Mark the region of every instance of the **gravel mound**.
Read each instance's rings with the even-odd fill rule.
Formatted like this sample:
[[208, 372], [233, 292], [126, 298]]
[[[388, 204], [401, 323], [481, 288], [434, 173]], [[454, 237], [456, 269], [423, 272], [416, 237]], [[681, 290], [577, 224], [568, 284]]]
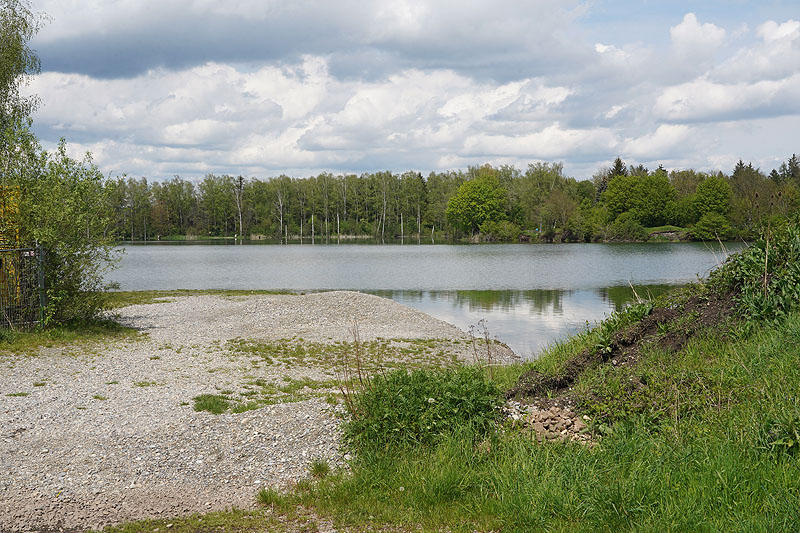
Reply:
[[[215, 414], [193, 411], [193, 397], [239, 387], [247, 380], [278, 383], [287, 379], [330, 380], [335, 372], [326, 366], [256, 365], [246, 357], [232, 353], [225, 343], [233, 338], [266, 341], [301, 337], [305, 342], [328, 343], [352, 340], [351, 326], [356, 319], [361, 339], [435, 339], [463, 349], [459, 356], [467, 359], [466, 334], [456, 327], [389, 300], [354, 292], [330, 292], [306, 295], [223, 297], [206, 295], [176, 298], [172, 301], [122, 308], [121, 320], [145, 333], [138, 339], [107, 344], [42, 350], [37, 356], [0, 354], [0, 531], [81, 530], [142, 518], [174, 516], [229, 507], [252, 508], [257, 491], [264, 486], [283, 487], [306, 476], [309, 463], [316, 458], [340, 465], [340, 432], [333, 407], [318, 396], [293, 403], [280, 403], [237, 414]], [[499, 346], [500, 359], [514, 356]]]

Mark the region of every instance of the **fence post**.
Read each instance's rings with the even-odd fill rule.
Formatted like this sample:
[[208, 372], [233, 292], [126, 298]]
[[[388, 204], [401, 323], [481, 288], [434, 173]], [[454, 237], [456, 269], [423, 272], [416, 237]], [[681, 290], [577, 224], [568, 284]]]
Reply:
[[44, 327], [44, 316], [46, 304], [45, 279], [45, 264], [44, 260], [45, 250], [43, 246], [37, 244], [35, 250], [36, 250], [38, 286], [39, 298], [39, 309], [40, 327]]

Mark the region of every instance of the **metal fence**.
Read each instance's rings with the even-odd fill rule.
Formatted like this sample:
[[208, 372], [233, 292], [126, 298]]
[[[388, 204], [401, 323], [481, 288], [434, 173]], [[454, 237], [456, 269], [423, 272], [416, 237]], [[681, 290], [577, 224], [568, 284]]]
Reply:
[[11, 329], [30, 329], [43, 321], [44, 295], [44, 271], [43, 267], [44, 251], [40, 246], [35, 248], [22, 248], [0, 249], [0, 328]]

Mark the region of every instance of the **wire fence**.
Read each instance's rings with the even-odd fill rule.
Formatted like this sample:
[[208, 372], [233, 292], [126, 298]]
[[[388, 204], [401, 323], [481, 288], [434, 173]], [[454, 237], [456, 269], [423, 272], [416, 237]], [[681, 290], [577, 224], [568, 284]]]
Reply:
[[20, 248], [0, 249], [0, 314], [0, 328], [9, 329], [30, 329], [43, 322], [44, 294], [44, 250], [40, 247], [34, 248]]

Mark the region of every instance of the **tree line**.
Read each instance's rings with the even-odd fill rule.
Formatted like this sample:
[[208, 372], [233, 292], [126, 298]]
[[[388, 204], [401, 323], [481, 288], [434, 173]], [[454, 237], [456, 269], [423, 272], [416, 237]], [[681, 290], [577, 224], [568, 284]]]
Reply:
[[417, 172], [382, 172], [336, 175], [325, 173], [306, 178], [294, 178], [283, 175], [266, 180], [237, 176], [208, 174], [196, 182], [177, 176], [162, 182], [124, 176], [104, 180], [104, 199], [113, 227], [108, 229], [119, 239], [138, 241], [181, 238], [198, 239], [221, 237], [263, 238], [278, 242], [336, 242], [353, 237], [368, 237], [383, 240], [437, 238], [489, 241], [586, 242], [647, 240], [653, 234], [677, 234], [696, 239], [751, 238], [764, 224], [791, 217], [800, 210], [800, 160], [794, 155], [768, 174], [740, 160], [730, 174], [629, 166], [618, 157], [612, 167], [598, 171], [591, 180], [578, 180], [564, 175], [561, 163], [535, 163], [523, 171], [512, 166], [479, 166], [462, 171], [432, 172], [425, 177]]

